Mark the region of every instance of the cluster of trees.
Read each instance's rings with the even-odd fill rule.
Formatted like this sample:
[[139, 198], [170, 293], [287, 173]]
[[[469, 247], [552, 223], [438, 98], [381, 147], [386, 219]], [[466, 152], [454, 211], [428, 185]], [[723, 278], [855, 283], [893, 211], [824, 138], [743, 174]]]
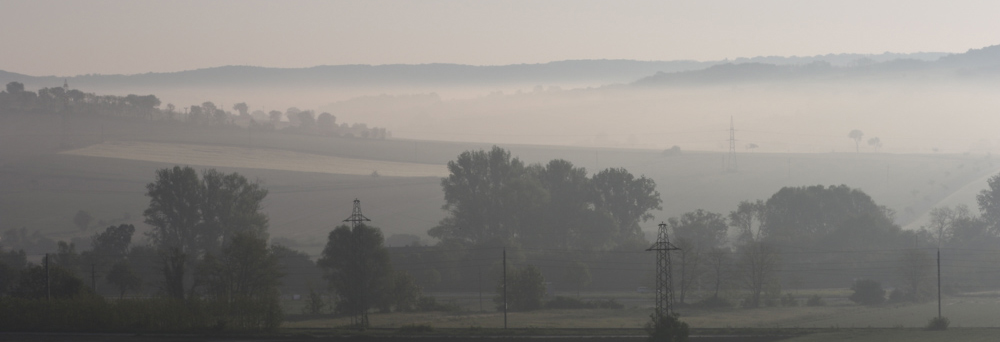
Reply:
[[80, 115], [97, 115], [149, 119], [156, 119], [162, 113], [158, 108], [162, 102], [154, 95], [147, 95], [143, 96], [131, 94], [126, 96], [104, 95], [98, 95], [64, 87], [41, 88], [36, 92], [26, 90], [23, 84], [18, 82], [10, 82], [0, 94], [0, 113], [10, 114], [19, 113], [28, 113], [45, 114], [60, 113]]
[[515, 247], [601, 250], [645, 248], [647, 243], [639, 224], [652, 218], [651, 210], [660, 208], [661, 199], [654, 180], [642, 176], [636, 177], [623, 168], [609, 168], [588, 177], [585, 169], [564, 160], [553, 160], [546, 164], [526, 165], [507, 150], [495, 146], [489, 151], [465, 151], [447, 165], [451, 175], [441, 181], [446, 203], [443, 208], [450, 214], [427, 233], [431, 236], [440, 239], [442, 245], [471, 247], [500, 246]]
[[[278, 286], [282, 273], [279, 267], [282, 259], [309, 258], [278, 246], [267, 247], [267, 217], [259, 210], [267, 192], [261, 185], [235, 173], [228, 174], [209, 169], [199, 174], [189, 166], [157, 170], [155, 181], [146, 185], [150, 204], [144, 213], [145, 222], [153, 228], [148, 234], [149, 244], [132, 244], [135, 227], [126, 224], [110, 227], [92, 236], [91, 249], [78, 254], [73, 243], [58, 242], [58, 253], [47, 255], [46, 261], [50, 274], [54, 269], [65, 288], [53, 287], [48, 291], [58, 298], [73, 298], [92, 295], [99, 274], [106, 283], [113, 285], [119, 297], [138, 292], [149, 285], [153, 293], [184, 302], [203, 301], [210, 306], [215, 318], [229, 327], [251, 329], [267, 329], [277, 327], [283, 318], [278, 301]], [[45, 297], [36, 291], [46, 291], [46, 286], [37, 286], [41, 266], [24, 262], [22, 250], [20, 259], [8, 263], [5, 259], [0, 268], [20, 268], [16, 277], [15, 284], [2, 287], [11, 297], [31, 299]], [[142, 274], [135, 270], [158, 270], [160, 274]], [[81, 280], [81, 276], [90, 280], [90, 285]], [[25, 293], [26, 288], [34, 288], [35, 292]]]
[[[176, 167], [157, 170], [155, 180], [145, 186], [150, 202], [144, 213], [145, 222], [152, 227], [146, 244], [132, 244], [135, 227], [127, 224], [112, 226], [93, 235], [89, 250], [78, 253], [73, 243], [57, 242], [58, 253], [47, 255], [45, 266], [29, 263], [25, 251], [0, 251], [0, 298], [39, 299], [51, 295], [57, 299], [93, 297], [99, 274], [103, 284], [112, 285], [118, 298], [139, 293], [193, 304], [196, 308], [186, 314], [208, 311], [205, 323], [240, 329], [270, 329], [278, 326], [283, 318], [279, 298], [282, 289], [294, 293], [310, 292], [313, 313], [320, 313], [325, 305], [320, 293], [332, 292], [335, 300], [331, 311], [356, 317], [358, 325], [367, 326], [367, 312], [373, 307], [385, 312], [442, 309], [432, 298], [422, 296], [416, 281], [407, 272], [394, 272], [379, 228], [362, 225], [354, 227], [340, 226], [332, 231], [322, 257], [315, 263], [305, 254], [277, 244], [268, 245], [268, 218], [260, 209], [268, 191], [258, 182], [250, 181], [238, 173], [228, 174], [211, 169], [199, 173], [190, 167]], [[5, 234], [21, 240], [29, 240], [24, 231], [13, 230]], [[45, 287], [46, 265], [51, 279], [51, 287]], [[319, 275], [325, 273], [329, 287], [322, 286]], [[282, 281], [290, 281], [298, 287], [283, 286]]]
[[423, 297], [420, 287], [409, 273], [402, 271], [394, 271], [391, 264], [388, 250], [384, 247], [384, 238], [379, 228], [360, 224], [353, 227], [342, 225], [330, 232], [327, 243], [317, 264], [325, 270], [325, 275], [336, 298], [335, 305], [335, 312], [351, 316], [357, 325], [364, 327], [369, 326], [368, 313], [371, 308], [378, 308], [381, 312], [426, 310], [435, 309], [432, 298]]
[[[865, 135], [860, 129], [854, 129], [849, 132], [847, 137], [854, 141], [856, 145], [856, 152], [860, 152], [860, 143], [862, 142]], [[870, 137], [867, 141], [868, 145], [872, 146], [872, 147], [876, 153], [883, 145], [879, 137]]]
[[348, 124], [336, 122], [336, 117], [329, 113], [321, 113], [317, 115], [313, 110], [300, 110], [293, 107], [284, 112], [271, 110], [268, 114], [262, 111], [249, 112], [249, 106], [244, 102], [233, 105], [232, 109], [235, 113], [219, 107], [209, 100], [199, 105], [192, 105], [181, 111], [174, 105], [168, 103], [161, 109], [161, 100], [154, 95], [140, 95], [130, 94], [126, 96], [98, 95], [64, 87], [41, 88], [37, 92], [26, 90], [23, 84], [18, 82], [10, 82], [0, 94], [0, 114], [13, 114], [17, 113], [83, 115], [141, 119], [145, 120], [178, 121], [197, 126], [226, 127], [242, 127], [261, 130], [274, 130], [283, 127], [282, 131], [301, 134], [337, 136], [372, 139], [385, 139], [392, 136], [385, 128], [370, 127], [363, 123]]
[[[290, 107], [284, 112], [273, 110], [266, 113], [260, 109], [247, 114], [247, 103], [239, 103], [234, 105], [234, 109], [239, 111], [241, 118], [248, 122], [249, 127], [269, 130], [273, 130], [278, 127], [285, 126], [284, 130], [297, 132], [302, 134], [353, 137], [369, 139], [385, 139], [391, 137], [391, 133], [384, 128], [375, 127], [369, 128], [365, 123], [356, 123], [352, 124], [344, 123], [338, 124], [335, 116], [327, 112], [317, 114], [312, 110], [301, 110], [295, 107]], [[287, 120], [287, 125], [283, 120]]]
[[[541, 307], [541, 300], [546, 288], [540, 284], [545, 267], [531, 266], [532, 259], [572, 251], [606, 252], [644, 250], [649, 244], [639, 226], [652, 218], [651, 210], [660, 209], [661, 200], [654, 181], [643, 176], [636, 177], [623, 168], [609, 168], [591, 175], [583, 168], [564, 160], [553, 160], [545, 164], [527, 165], [504, 149], [495, 146], [489, 150], [465, 151], [447, 165], [451, 174], [441, 181], [448, 216], [427, 233], [440, 241], [434, 246], [409, 246], [395, 249], [391, 257], [401, 268], [411, 270], [418, 284], [440, 290], [465, 290], [482, 289], [484, 284], [497, 284], [502, 291], [502, 250], [506, 248], [508, 259], [508, 305], [515, 310], [529, 310]], [[578, 291], [591, 282], [591, 275], [587, 264], [581, 260], [567, 264], [558, 278]], [[635, 259], [635, 255], [628, 253], [627, 258]], [[494, 300], [503, 300], [498, 294]]]
[[[754, 307], [775, 302], [779, 299], [782, 286], [813, 287], [839, 283], [850, 284], [854, 278], [884, 275], [884, 270], [862, 267], [875, 259], [886, 257], [887, 253], [841, 253], [850, 250], [875, 251], [899, 250], [910, 251], [907, 247], [927, 234], [903, 230], [893, 222], [893, 211], [878, 205], [862, 191], [841, 185], [828, 186], [784, 187], [767, 200], [743, 201], [727, 215], [699, 210], [668, 220], [673, 243], [682, 249], [676, 253], [677, 264], [674, 268], [679, 303], [685, 303], [691, 294], [700, 293], [703, 300], [717, 301], [720, 291], [727, 289], [744, 289], [743, 306]], [[824, 272], [808, 272], [818, 265], [825, 265]], [[898, 265], [902, 269], [906, 260], [916, 260], [907, 255]]]

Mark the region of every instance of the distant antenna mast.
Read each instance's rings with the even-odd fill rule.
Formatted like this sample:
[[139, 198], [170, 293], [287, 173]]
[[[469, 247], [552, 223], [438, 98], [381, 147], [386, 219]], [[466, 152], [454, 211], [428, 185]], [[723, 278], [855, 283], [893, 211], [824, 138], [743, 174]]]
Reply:
[[342, 222], [352, 222], [352, 229], [360, 225], [364, 222], [371, 221], [371, 220], [364, 216], [362, 212], [360, 204], [360, 200], [356, 198], [353, 202], [353, 208], [351, 216]]
[[729, 151], [728, 158], [726, 164], [726, 172], [737, 172], [736, 149], [736, 144], [734, 124], [732, 116], [731, 117], [730, 135], [729, 142]]

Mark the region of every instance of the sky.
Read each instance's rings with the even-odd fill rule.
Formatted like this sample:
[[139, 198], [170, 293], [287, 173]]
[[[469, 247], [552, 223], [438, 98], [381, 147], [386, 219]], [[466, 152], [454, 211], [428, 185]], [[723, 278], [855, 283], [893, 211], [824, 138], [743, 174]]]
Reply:
[[840, 0], [834, 1], [791, 0], [615, 1], [103, 1], [91, 0], [59, 1], [26, 1], [0, 0], [0, 70], [35, 75], [129, 74], [188, 70], [226, 65], [246, 65], [288, 68], [343, 64], [388, 64], [455, 63], [477, 65], [536, 63], [573, 59], [704, 60], [760, 56], [800, 56], [832, 53], [933, 52], [959, 52], [1000, 43], [999, 1]]

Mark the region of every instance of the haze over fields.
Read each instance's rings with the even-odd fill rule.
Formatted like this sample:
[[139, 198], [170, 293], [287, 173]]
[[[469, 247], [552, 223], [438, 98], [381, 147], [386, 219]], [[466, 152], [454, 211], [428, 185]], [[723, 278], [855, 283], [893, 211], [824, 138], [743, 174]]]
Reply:
[[579, 334], [639, 331], [648, 318], [678, 311], [691, 326], [740, 333], [740, 328], [922, 327], [941, 297], [954, 326], [996, 327], [1000, 289], [1000, 84], [1000, 2], [720, 0], [690, 2], [566, 0], [544, 1], [200, 1], [44, 0], [28, 2], [0, 1], [0, 331], [140, 332], [176, 333], [379, 327], [372, 334], [423, 333], [493, 334], [501, 322], [536, 329], [569, 328]]
[[[832, 53], [782, 56], [768, 55], [699, 60], [571, 59], [542, 63], [481, 65], [453, 63], [408, 64], [403, 60], [376, 60], [400, 64], [324, 64], [311, 67], [209, 66], [182, 71], [109, 74], [72, 74], [26, 73], [0, 65], [0, 83], [21, 82], [28, 90], [63, 86], [97, 94], [155, 94], [162, 108], [175, 108], [178, 119], [207, 101], [224, 111], [241, 102], [256, 120], [266, 120], [267, 113], [306, 110], [331, 113], [337, 122], [381, 127], [397, 142], [378, 148], [391, 154], [368, 153], [370, 146], [337, 147], [339, 142], [281, 142], [259, 137], [207, 140], [189, 131], [186, 138], [154, 132], [143, 134], [104, 128], [115, 124], [79, 124], [46, 133], [51, 144], [60, 134], [81, 137], [44, 152], [86, 161], [136, 160], [151, 165], [187, 164], [284, 175], [276, 184], [276, 198], [287, 178], [290, 187], [301, 172], [351, 177], [379, 175], [419, 179], [422, 196], [441, 197], [436, 178], [447, 174], [444, 164], [465, 150], [499, 144], [532, 163], [561, 157], [593, 171], [615, 165], [655, 178], [664, 196], [664, 210], [655, 214], [658, 221], [698, 208], [725, 211], [740, 199], [765, 198], [782, 186], [842, 183], [861, 188], [898, 213], [897, 222], [913, 229], [926, 223], [925, 212], [936, 205], [974, 204], [974, 195], [994, 170], [991, 156], [1000, 150], [999, 117], [1000, 46], [970, 46], [948, 52], [928, 52]], [[302, 219], [302, 211], [326, 211], [330, 204], [320, 195], [276, 204], [272, 216], [290, 225], [283, 230], [306, 241], [321, 235], [331, 218]], [[439, 202], [426, 201], [385, 222], [387, 231], [423, 235], [443, 217]], [[55, 229], [83, 203], [63, 207], [58, 218], [15, 215], [10, 227], [40, 225]], [[9, 156], [30, 156], [39, 151], [20, 149], [27, 130], [9, 123], [3, 140], [10, 142]], [[730, 124], [743, 175], [737, 178], [720, 176], [725, 154], [730, 148]], [[36, 173], [8, 175], [8, 184], [36, 184]], [[367, 197], [363, 190], [333, 195], [342, 207], [354, 197]], [[142, 205], [141, 190], [135, 189], [130, 215], [135, 222]], [[278, 126], [296, 126], [296, 116], [281, 117]], [[666, 157], [660, 151], [677, 147], [682, 156]], [[851, 130], [863, 131], [861, 141], [847, 137]], [[137, 174], [134, 181], [141, 184], [149, 175]], [[217, 147], [206, 142], [246, 146]], [[311, 238], [295, 232], [313, 231]], [[24, 208], [23, 202], [7, 208]], [[303, 143], [329, 148], [304, 147]]]

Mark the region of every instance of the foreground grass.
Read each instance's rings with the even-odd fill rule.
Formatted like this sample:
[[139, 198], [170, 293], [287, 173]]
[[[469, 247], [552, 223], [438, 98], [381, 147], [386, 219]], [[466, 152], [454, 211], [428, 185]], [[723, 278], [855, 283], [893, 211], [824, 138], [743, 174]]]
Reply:
[[898, 341], [917, 342], [960, 341], [968, 342], [983, 341], [997, 341], [1000, 336], [1000, 330], [984, 328], [966, 328], [964, 329], [951, 329], [944, 331], [929, 331], [917, 329], [856, 329], [836, 331], [822, 332], [794, 337], [783, 341], [792, 342], [816, 342], [839, 341], [866, 342]]
[[[886, 305], [871, 307], [855, 305], [844, 301], [833, 301], [830, 305], [818, 307], [774, 307], [751, 309], [733, 308], [716, 310], [680, 309], [681, 319], [696, 329], [832, 329], [871, 328], [916, 329], [923, 328], [937, 312], [937, 302]], [[623, 309], [542, 310], [530, 312], [508, 312], [507, 327], [521, 329], [639, 329], [649, 320], [650, 308], [643, 306], [631, 306]], [[370, 314], [372, 327], [391, 329], [407, 325], [428, 325], [436, 329], [465, 329], [472, 328], [489, 329], [502, 328], [504, 323], [503, 313], [494, 311], [466, 311], [449, 313], [445, 312]], [[944, 315], [950, 319], [952, 328], [985, 327], [1000, 327], [1000, 323], [994, 319], [1000, 315], [1000, 300], [994, 297], [955, 297], [944, 300]], [[289, 328], [329, 328], [346, 326], [351, 323], [348, 317], [287, 320], [282, 327]]]

